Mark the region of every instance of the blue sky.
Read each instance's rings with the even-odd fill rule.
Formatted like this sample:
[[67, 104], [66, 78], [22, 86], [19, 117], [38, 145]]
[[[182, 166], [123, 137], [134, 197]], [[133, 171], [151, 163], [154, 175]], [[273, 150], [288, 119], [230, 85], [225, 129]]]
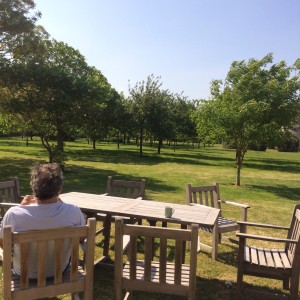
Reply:
[[62, 41], [79, 50], [85, 57], [89, 65], [98, 68], [118, 92], [128, 93], [128, 79], [132, 87], [138, 81], [145, 80], [150, 73], [161, 77], [162, 87], [174, 93], [181, 93], [190, 99], [208, 98], [211, 79], [224, 79], [232, 62], [236, 60], [260, 59], [271, 51], [274, 55], [274, 63], [284, 60], [291, 66], [300, 56], [300, 0], [104, 0], [35, 0], [36, 8], [43, 14], [39, 22], [57, 41]]

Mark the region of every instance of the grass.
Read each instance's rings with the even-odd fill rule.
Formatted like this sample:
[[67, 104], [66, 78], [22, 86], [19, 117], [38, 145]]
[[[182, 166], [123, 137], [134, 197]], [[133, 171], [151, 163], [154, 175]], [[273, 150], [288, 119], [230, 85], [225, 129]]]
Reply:
[[[64, 192], [73, 191], [96, 193], [104, 193], [108, 175], [129, 180], [146, 178], [146, 198], [158, 201], [185, 204], [185, 184], [190, 183], [194, 185], [208, 185], [215, 181], [219, 182], [222, 199], [245, 203], [251, 206], [248, 217], [249, 221], [275, 224], [288, 226], [293, 207], [300, 201], [300, 153], [281, 153], [274, 150], [269, 150], [262, 152], [249, 151], [246, 155], [241, 175], [241, 187], [235, 187], [234, 150], [224, 149], [218, 145], [208, 148], [194, 149], [190, 146], [181, 146], [174, 152], [172, 148], [164, 147], [161, 155], [157, 155], [156, 147], [144, 146], [144, 158], [139, 158], [138, 149], [135, 145], [121, 145], [119, 150], [115, 144], [99, 143], [95, 151], [83, 139], [75, 142], [68, 142], [65, 147], [68, 159], [65, 169], [65, 179]], [[197, 294], [201, 299], [208, 300], [218, 299], [229, 300], [234, 298], [235, 291], [237, 246], [229, 242], [224, 241], [218, 248], [219, 253], [217, 261], [213, 261], [209, 253], [201, 252], [198, 256], [197, 276]], [[30, 169], [34, 163], [47, 161], [47, 154], [36, 137], [26, 148], [25, 141], [19, 138], [0, 138], [0, 182], [17, 175], [20, 180], [21, 191], [23, 195], [30, 193], [29, 180]], [[113, 271], [95, 268], [94, 299], [113, 299]], [[280, 282], [252, 277], [245, 277], [246, 281], [250, 287], [258, 287], [265, 291], [270, 290], [282, 293]], [[136, 295], [135, 299], [178, 299], [173, 297], [141, 293]], [[240, 211], [231, 207], [227, 209], [224, 205], [224, 216], [240, 219]], [[225, 281], [232, 282], [232, 288], [225, 288]], [[201, 232], [201, 239], [209, 241], [209, 237]], [[69, 299], [66, 295], [63, 299]]]

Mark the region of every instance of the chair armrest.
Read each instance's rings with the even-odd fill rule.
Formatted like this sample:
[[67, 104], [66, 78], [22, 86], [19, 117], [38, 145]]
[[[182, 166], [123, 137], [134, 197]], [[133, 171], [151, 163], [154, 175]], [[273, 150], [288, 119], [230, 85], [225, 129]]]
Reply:
[[254, 235], [243, 233], [236, 233], [236, 236], [242, 238], [254, 239], [259, 240], [274, 242], [291, 243], [298, 243], [298, 241], [296, 240], [281, 238], [277, 238], [266, 236]]
[[266, 228], [280, 229], [285, 230], [289, 230], [290, 228], [290, 227], [274, 225], [268, 224], [257, 223], [249, 222], [245, 222], [239, 221], [237, 222], [239, 225], [250, 226]]
[[0, 209], [1, 207], [5, 208], [9, 208], [14, 206], [18, 206], [21, 204], [19, 203], [12, 203], [0, 202]]
[[218, 200], [219, 203], [222, 203], [231, 205], [236, 206], [241, 208], [242, 212], [241, 216], [241, 220], [245, 222], [247, 221], [247, 211], [249, 207], [250, 209], [250, 206], [245, 204], [242, 204], [230, 201], [224, 200]]
[[246, 204], [243, 204], [230, 201], [224, 200], [219, 200], [218, 199], [219, 203], [223, 203], [236, 206], [240, 207], [244, 209], [246, 209], [250, 208], [250, 206]]

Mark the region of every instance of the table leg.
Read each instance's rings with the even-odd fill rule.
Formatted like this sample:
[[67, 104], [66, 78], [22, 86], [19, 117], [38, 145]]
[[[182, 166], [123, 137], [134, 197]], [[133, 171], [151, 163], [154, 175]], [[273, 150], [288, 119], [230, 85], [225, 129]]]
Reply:
[[[182, 263], [185, 263], [185, 259], [186, 245], [186, 241], [183, 241], [182, 244]], [[181, 229], [187, 229], [187, 225], [181, 224]]]
[[104, 237], [103, 256], [108, 257], [109, 253], [110, 234], [111, 228], [111, 215], [107, 214], [104, 221], [104, 233], [103, 231]]

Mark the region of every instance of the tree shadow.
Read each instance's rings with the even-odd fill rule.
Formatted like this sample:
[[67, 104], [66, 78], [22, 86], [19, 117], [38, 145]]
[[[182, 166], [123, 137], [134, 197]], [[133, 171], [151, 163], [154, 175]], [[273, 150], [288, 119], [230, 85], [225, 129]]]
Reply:
[[250, 185], [251, 188], [267, 192], [271, 194], [273, 194], [279, 197], [296, 202], [299, 202], [300, 198], [300, 187], [292, 187], [281, 184], [281, 185], [272, 186], [254, 185]]
[[256, 169], [261, 170], [272, 171], [285, 172], [299, 174], [300, 172], [300, 163], [295, 161], [290, 161], [275, 159], [271, 159], [267, 158], [259, 159], [251, 158], [251, 162], [249, 162], [245, 161], [243, 165], [244, 167]]

